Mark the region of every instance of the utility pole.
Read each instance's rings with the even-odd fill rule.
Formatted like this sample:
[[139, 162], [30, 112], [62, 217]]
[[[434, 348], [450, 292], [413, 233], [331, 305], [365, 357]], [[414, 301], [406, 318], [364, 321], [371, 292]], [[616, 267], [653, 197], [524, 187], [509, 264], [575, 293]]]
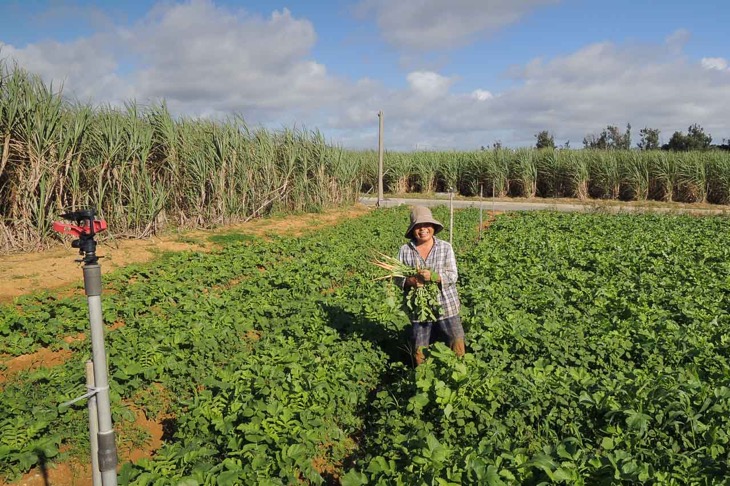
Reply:
[[384, 119], [383, 112], [381, 109], [378, 113], [379, 121], [378, 151], [379, 152], [378, 167], [378, 190], [377, 207], [381, 207], [384, 198], [383, 193], [383, 135]]
[[[92, 466], [99, 469], [102, 486], [117, 486], [116, 466], [118, 462], [114, 431], [111, 417], [107, 362], [104, 341], [104, 332], [101, 301], [101, 268], [98, 262], [99, 258], [96, 254], [97, 243], [94, 239], [96, 234], [107, 229], [106, 221], [96, 219], [96, 210], [92, 208], [64, 214], [60, 217], [77, 224], [68, 224], [60, 222], [53, 222], [53, 229], [62, 234], [70, 234], [79, 238], [72, 242], [72, 248], [78, 248], [82, 258], [76, 262], [83, 263], [84, 288], [86, 292], [91, 334], [93, 379], [87, 378], [88, 392], [84, 395], [61, 405], [68, 406], [78, 401], [88, 398], [94, 398], [96, 403], [90, 403], [89, 409], [91, 413], [95, 405], [97, 418], [89, 417], [92, 450], [96, 449], [96, 458], [92, 458]], [[96, 429], [96, 437], [92, 437]]]
[[454, 218], [453, 207], [453, 200], [454, 188], [450, 187], [449, 189], [450, 199], [450, 218], [449, 239], [449, 243], [453, 245], [453, 222]]
[[481, 237], [483, 228], [483, 183], [481, 183], [480, 186], [480, 205], [479, 203], [480, 210], [479, 229], [479, 233], [478, 240], [481, 241]]

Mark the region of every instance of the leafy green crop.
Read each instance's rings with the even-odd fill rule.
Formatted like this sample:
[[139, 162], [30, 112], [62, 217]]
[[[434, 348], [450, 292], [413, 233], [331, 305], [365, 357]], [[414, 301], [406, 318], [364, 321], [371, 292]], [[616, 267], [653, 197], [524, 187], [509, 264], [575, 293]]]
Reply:
[[462, 280], [460, 288], [470, 351], [462, 361], [438, 344], [426, 364], [377, 393], [368, 420], [372, 428], [360, 450], [359, 463], [344, 476], [346, 484], [612, 484], [616, 483], [713, 484], [730, 482], [730, 362], [730, 317], [727, 313], [730, 277], [730, 222], [723, 218], [701, 219], [687, 217], [540, 214], [504, 215], [493, 224], [480, 245], [460, 255]]
[[[421, 284], [409, 288], [405, 293], [404, 300], [404, 304], [406, 311], [412, 319], [422, 322], [435, 322], [438, 318], [441, 311], [441, 305], [438, 299], [439, 289], [435, 281], [431, 280], [424, 282], [421, 279]], [[372, 262], [378, 267], [388, 271], [388, 274], [377, 279], [382, 279], [389, 278], [396, 286], [400, 280], [400, 286], [403, 286], [405, 278], [416, 277], [420, 278], [419, 268], [412, 267], [403, 263], [396, 258], [386, 255], [382, 255]]]
[[[167, 419], [164, 443], [151, 459], [122, 465], [121, 484], [542, 484], [726, 484], [730, 478], [730, 223], [727, 219], [662, 216], [533, 213], [500, 215], [477, 244], [478, 213], [473, 210], [456, 211], [454, 245], [459, 265], [463, 320], [467, 333], [467, 355], [461, 360], [439, 342], [427, 350], [427, 363], [413, 370], [407, 345], [408, 323], [397, 288], [376, 280], [379, 271], [369, 263], [371, 249], [392, 255], [403, 242], [408, 209], [381, 210], [301, 238], [227, 239], [216, 252], [171, 254], [152, 264], [127, 267], [105, 278], [104, 322], [118, 325], [107, 334], [113, 410], [121, 441], [134, 440], [124, 427], [132, 406]], [[14, 356], [41, 346], [72, 349], [72, 359], [60, 366], [15, 374], [0, 386], [0, 474], [13, 479], [39, 461], [86, 453], [86, 412], [83, 404], [59, 410], [57, 404], [84, 393], [83, 363], [90, 353], [88, 341], [65, 343], [61, 338], [86, 330], [85, 299], [80, 295], [64, 299], [44, 294], [21, 298], [17, 305], [0, 307], [0, 352]], [[445, 208], [435, 208], [436, 218], [448, 219]]]

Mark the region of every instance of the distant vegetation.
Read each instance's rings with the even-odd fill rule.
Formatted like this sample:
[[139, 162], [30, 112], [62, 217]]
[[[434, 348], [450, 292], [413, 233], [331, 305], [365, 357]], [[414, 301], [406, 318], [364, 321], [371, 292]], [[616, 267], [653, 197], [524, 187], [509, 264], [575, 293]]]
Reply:
[[[277, 131], [250, 128], [240, 115], [217, 121], [172, 116], [164, 102], [145, 107], [131, 101], [121, 107], [85, 105], [68, 99], [38, 77], [0, 59], [0, 253], [41, 247], [53, 239], [52, 220], [65, 211], [93, 204], [110, 223], [110, 231], [117, 236], [144, 237], [169, 226], [202, 227], [241, 221], [279, 211], [307, 211], [356, 202], [359, 193], [377, 189], [377, 152], [345, 150], [328, 143], [320, 132], [292, 129]], [[631, 149], [630, 124], [623, 133], [614, 125], [584, 139], [585, 150], [556, 149], [553, 135], [546, 130], [536, 135], [536, 148], [506, 149], [498, 142], [490, 149], [456, 152], [385, 152], [385, 192], [397, 194], [454, 190], [464, 196], [564, 197], [730, 203], [730, 152], [727, 145], [711, 145], [712, 138], [697, 124], [690, 126], [686, 135], [677, 131], [666, 145], [659, 147], [659, 130], [642, 128], [637, 149]]]
[[[646, 127], [640, 130], [640, 140], [637, 144], [637, 148], [641, 150], [655, 150], [660, 149], [674, 151], [704, 151], [713, 149], [730, 150], [730, 141], [723, 139], [722, 145], [712, 144], [713, 137], [706, 133], [700, 125], [695, 123], [689, 126], [686, 134], [680, 131], [675, 131], [667, 144], [660, 145], [660, 129]], [[622, 149], [627, 150], [631, 148], [631, 125], [627, 124], [626, 130], [622, 133], [618, 127], [609, 125], [598, 135], [587, 135], [583, 141], [584, 148], [601, 149]], [[535, 136], [547, 134], [546, 130]], [[541, 148], [538, 138], [537, 148]]]
[[[434, 192], [452, 189], [463, 196], [528, 197], [675, 201], [726, 204], [730, 203], [730, 152], [716, 150], [681, 152], [657, 150], [607, 150], [597, 149], [567, 150], [523, 148], [515, 150], [500, 148], [467, 152], [392, 152], [385, 154], [385, 191], [396, 194]], [[365, 190], [373, 190], [377, 185], [377, 177], [365, 177]], [[370, 175], [376, 166], [377, 156], [373, 153], [359, 155], [369, 158]]]

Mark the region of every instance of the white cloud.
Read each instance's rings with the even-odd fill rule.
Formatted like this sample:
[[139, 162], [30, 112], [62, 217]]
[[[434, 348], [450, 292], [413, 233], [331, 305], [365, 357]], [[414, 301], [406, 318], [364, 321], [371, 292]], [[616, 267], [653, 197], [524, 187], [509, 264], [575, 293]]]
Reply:
[[492, 93], [486, 90], [478, 89], [476, 90], [475, 90], [471, 93], [471, 97], [479, 101], [485, 101], [490, 99], [494, 97]]
[[119, 64], [112, 54], [105, 50], [105, 36], [96, 36], [74, 41], [66, 44], [52, 41], [29, 45], [22, 49], [0, 42], [0, 54], [5, 58], [14, 60], [23, 68], [32, 73], [40, 76], [49, 83], [52, 81], [54, 90], [63, 87], [63, 93], [84, 101], [91, 100], [100, 101], [99, 94], [103, 92], [103, 100], [112, 103], [119, 103], [130, 98], [133, 94], [131, 87], [115, 73]]
[[685, 29], [678, 29], [665, 38], [665, 42], [670, 51], [674, 54], [681, 54], [684, 47], [691, 38], [691, 34], [689, 30]]
[[374, 13], [378, 27], [387, 41], [398, 48], [421, 50], [450, 48], [463, 45], [476, 37], [491, 34], [515, 22], [540, 6], [558, 3], [559, 0], [427, 0], [413, 1], [363, 0], [356, 9], [363, 14]]
[[[554, 59], [548, 62], [538, 62], [525, 68], [523, 85], [506, 92], [500, 97], [499, 118], [504, 126], [519, 126], [534, 133], [542, 129], [550, 129], [560, 138], [580, 141], [585, 134], [599, 131], [609, 124], [623, 126], [629, 121], [637, 131], [645, 126], [659, 128], [667, 140], [674, 130], [684, 129], [695, 121], [709, 130], [727, 128], [723, 113], [730, 109], [730, 79], [720, 78], [681, 56], [673, 55], [673, 43], [663, 46], [624, 46], [605, 43], [588, 46], [572, 54]], [[511, 112], [501, 102], [511, 106]], [[527, 140], [525, 132], [519, 138]]]
[[335, 102], [343, 88], [342, 83], [328, 74], [325, 66], [307, 58], [316, 41], [316, 34], [310, 21], [295, 19], [288, 10], [276, 11], [268, 18], [262, 18], [217, 7], [208, 1], [194, 1], [186, 4], [161, 7], [141, 25], [131, 32], [132, 41], [147, 67], [137, 74], [135, 84], [141, 92], [153, 97], [165, 97], [182, 109], [192, 101], [199, 105], [203, 104], [220, 111], [308, 109], [320, 107], [324, 100]]
[[358, 89], [328, 74], [326, 67], [309, 57], [318, 36], [309, 20], [296, 19], [289, 10], [275, 11], [266, 18], [217, 6], [209, 0], [193, 0], [182, 4], [158, 4], [143, 21], [125, 28], [110, 29], [104, 34], [68, 43], [50, 43], [32, 44], [22, 48], [5, 45], [1, 55], [17, 59], [26, 68], [43, 76], [45, 80], [65, 81], [66, 92], [85, 100], [89, 98], [96, 102], [134, 98], [143, 102], [154, 101], [164, 97], [173, 111], [179, 113], [212, 115], [239, 112], [263, 122], [276, 121], [281, 112], [302, 113], [339, 102], [345, 94]]
[[[499, 93], [492, 93], [484, 89], [463, 93], [450, 91], [425, 103], [416, 103], [406, 92], [394, 91], [384, 93], [380, 105], [386, 107], [387, 147], [412, 149], [414, 140], [423, 141], [435, 148], [458, 148], [473, 149], [499, 140], [509, 146], [534, 145], [534, 135], [543, 129], [554, 134], [558, 143], [570, 140], [572, 147], [581, 147], [583, 137], [591, 133], [598, 133], [608, 125], [617, 125], [623, 130], [627, 122], [632, 124], [634, 144], [638, 139], [638, 131], [645, 126], [660, 129], [664, 143], [675, 130], [685, 130], [693, 123], [698, 123], [718, 140], [728, 135], [727, 113], [730, 109], [730, 80], [725, 71], [709, 70], [680, 53], [674, 53], [675, 44], [668, 42], [664, 44], [645, 45], [602, 43], [593, 44], [566, 55], [550, 59], [537, 59], [511, 71], [518, 84]], [[358, 141], [373, 147], [376, 141], [371, 137]], [[724, 65], [715, 60], [709, 63], [716, 68]]]
[[719, 57], [715, 57], [713, 58], [702, 58], [701, 62], [701, 66], [706, 69], [712, 70], [723, 71], [730, 71], [730, 68], [728, 68], [728, 62], [726, 59]]
[[417, 94], [428, 98], [432, 98], [447, 95], [450, 86], [454, 80], [434, 72], [424, 71], [417, 71], [407, 74], [407, 80], [412, 91]]

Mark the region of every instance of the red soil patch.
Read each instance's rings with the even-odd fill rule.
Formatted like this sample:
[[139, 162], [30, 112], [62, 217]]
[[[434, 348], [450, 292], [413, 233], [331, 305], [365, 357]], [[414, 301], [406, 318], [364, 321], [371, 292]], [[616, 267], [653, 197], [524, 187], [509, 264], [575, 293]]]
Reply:
[[262, 334], [261, 331], [255, 330], [247, 330], [244, 336], [245, 338], [246, 339], [254, 342], [260, 340]]
[[[172, 396], [170, 392], [159, 383], [152, 383], [150, 386], [137, 392], [130, 401], [125, 401], [125, 405], [134, 413], [135, 418], [131, 427], [120, 427], [119, 436], [124, 437], [121, 433], [129, 428], [143, 431], [149, 436], [141, 447], [137, 445], [133, 447], [120, 446], [120, 458], [127, 462], [135, 462], [143, 458], [151, 458], [156, 450], [162, 446], [162, 438], [164, 434], [164, 421], [173, 417], [170, 411]], [[150, 399], [155, 402], [158, 411], [152, 416], [142, 407], [136, 404], [145, 400], [149, 403]]]
[[0, 480], [0, 486], [12, 485], [13, 486], [92, 486], [93, 484], [90, 464], [82, 464], [74, 462], [67, 463], [53, 463], [49, 464], [43, 468], [35, 468], [23, 476], [18, 482], [6, 483]]
[[[74, 353], [70, 350], [65, 349], [54, 351], [47, 348], [42, 348], [35, 352], [15, 357], [6, 357], [0, 356], [0, 364], [5, 365], [5, 370], [0, 370], [0, 383], [6, 382], [8, 378], [24, 370], [33, 370], [41, 367], [48, 368], [54, 367], [65, 363]], [[85, 340], [87, 334], [82, 332], [72, 336], [67, 336], [61, 339], [68, 344]], [[118, 321], [107, 327], [107, 331], [113, 331], [125, 325], [124, 321]]]
[[151, 458], [154, 452], [159, 449], [162, 445], [163, 427], [162, 422], [155, 419], [149, 419], [143, 410], [131, 404], [127, 403], [127, 407], [131, 409], [135, 415], [135, 419], [132, 427], [143, 431], [150, 435], [143, 447], [126, 447], [122, 444], [118, 445], [118, 454], [126, 462], [135, 462], [143, 458]]
[[71, 356], [73, 351], [65, 350], [53, 351], [47, 348], [41, 348], [36, 352], [11, 358], [3, 363], [7, 369], [0, 371], [0, 383], [4, 382], [13, 375], [25, 370], [31, 370], [43, 367], [49, 368], [64, 364]]
[[80, 341], [84, 341], [86, 338], [86, 333], [82, 332], [74, 336], [67, 336], [62, 339], [62, 340], [68, 344], [72, 344], [72, 343]]
[[486, 218], [483, 219], [482, 224], [482, 230], [488, 229], [495, 220], [497, 215], [503, 214], [503, 212], [501, 211], [490, 211], [486, 212]]
[[[333, 461], [331, 457], [331, 450], [335, 444], [328, 442], [319, 445], [320, 453], [312, 459], [311, 463], [313, 468], [320, 474], [335, 481], [339, 479], [340, 474], [342, 471], [342, 465], [341, 461]], [[346, 438], [343, 444], [348, 451], [354, 450], [357, 446], [355, 442], [352, 439]]]
[[119, 321], [116, 321], [111, 325], [107, 327], [107, 330], [110, 331], [116, 330], [120, 328], [125, 326], [125, 322], [121, 321], [117, 320]]

